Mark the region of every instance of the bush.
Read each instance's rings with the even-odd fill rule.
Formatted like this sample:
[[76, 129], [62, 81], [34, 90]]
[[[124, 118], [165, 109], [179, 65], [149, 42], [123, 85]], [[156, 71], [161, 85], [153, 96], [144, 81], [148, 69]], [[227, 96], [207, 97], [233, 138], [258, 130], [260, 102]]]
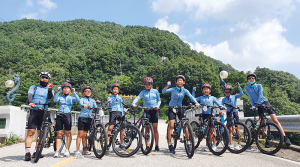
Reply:
[[10, 145], [16, 142], [21, 141], [21, 140], [20, 136], [19, 136], [15, 134], [11, 133], [11, 137], [7, 139], [6, 140], [5, 145]]

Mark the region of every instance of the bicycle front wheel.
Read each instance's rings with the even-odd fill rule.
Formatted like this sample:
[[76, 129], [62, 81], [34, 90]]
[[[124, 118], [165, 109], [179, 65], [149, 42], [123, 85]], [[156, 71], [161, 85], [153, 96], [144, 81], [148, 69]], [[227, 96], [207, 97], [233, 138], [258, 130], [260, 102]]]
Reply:
[[255, 126], [252, 120], [251, 119], [247, 119], [245, 122], [245, 124], [249, 130], [251, 134], [251, 138], [252, 136], [249, 146], [251, 146], [252, 145], [255, 139], [254, 140], [255, 133], [255, 129], [254, 131], [255, 127]]
[[144, 125], [141, 126], [141, 133], [143, 138], [142, 140], [141, 151], [142, 151], [144, 155], [146, 155], [150, 153], [152, 149], [154, 141], [154, 131], [152, 126], [151, 123], [147, 122], [145, 122]]
[[46, 126], [44, 126], [42, 130], [41, 129], [39, 136], [38, 134], [37, 142], [38, 144], [36, 148], [36, 153], [34, 158], [34, 162], [36, 162], [37, 163], [42, 153], [42, 151], [44, 147], [45, 143], [48, 133], [48, 127]]
[[209, 128], [206, 140], [207, 141], [207, 145], [210, 151], [215, 155], [220, 155], [224, 153], [227, 149], [228, 147], [229, 137], [229, 133], [225, 125], [220, 122], [214, 122], [214, 123], [213, 127], [211, 124], [208, 128]]
[[[178, 136], [178, 134], [173, 128], [171, 136], [171, 142], [173, 143], [174, 149], [176, 149]], [[168, 124], [167, 129], [167, 135], [166, 133], [167, 145], [169, 146], [168, 132], [169, 126]], [[176, 127], [178, 126], [173, 125]]]
[[195, 149], [199, 147], [200, 143], [203, 138], [204, 137], [200, 137], [203, 136], [199, 133], [201, 133], [200, 128], [200, 126], [198, 122], [194, 121], [192, 121], [191, 124], [190, 123], [193, 133], [195, 145]]
[[184, 144], [186, 152], [188, 157], [191, 158], [193, 157], [195, 148], [194, 145], [194, 137], [191, 125], [190, 126], [189, 122], [185, 122], [185, 124], [183, 128]]
[[140, 149], [142, 140], [141, 136], [142, 136], [140, 131], [139, 130], [136, 126], [126, 124], [126, 125], [121, 126], [117, 131], [113, 137], [112, 142], [112, 147], [115, 153], [121, 157], [128, 157], [133, 155]]
[[98, 158], [102, 158], [105, 154], [107, 146], [107, 136], [105, 128], [102, 124], [97, 124], [94, 130], [93, 136], [92, 137], [93, 147], [93, 151], [96, 157]]
[[249, 146], [251, 141], [251, 135], [249, 130], [246, 125], [240, 122], [235, 122], [232, 127], [231, 125], [228, 130], [229, 130], [229, 137], [230, 135], [232, 139], [232, 143], [230, 145], [229, 143], [228, 149], [230, 152], [235, 153], [237, 154], [242, 152], [246, 150]]
[[258, 128], [256, 138], [256, 144], [258, 148], [262, 153], [270, 155], [277, 153], [281, 148], [283, 143], [283, 134], [280, 128], [274, 123], [268, 122], [264, 124], [263, 124]]

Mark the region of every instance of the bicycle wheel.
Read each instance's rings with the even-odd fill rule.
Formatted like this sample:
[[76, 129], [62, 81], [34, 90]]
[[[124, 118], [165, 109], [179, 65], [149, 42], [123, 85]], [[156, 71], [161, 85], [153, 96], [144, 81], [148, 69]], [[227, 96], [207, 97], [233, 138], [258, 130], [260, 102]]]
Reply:
[[250, 142], [249, 147], [252, 145], [255, 139], [254, 140], [255, 133], [255, 129], [254, 131], [255, 127], [255, 126], [252, 120], [251, 119], [247, 119], [245, 122], [245, 124], [248, 128], [251, 134], [251, 138], [252, 137]]
[[[142, 137], [141, 133], [137, 127], [132, 125], [125, 124], [119, 128], [113, 137], [112, 142], [112, 147], [114, 151], [118, 156], [123, 157], [128, 157], [133, 155], [140, 149], [142, 140], [141, 135]], [[122, 136], [124, 136], [123, 141], [122, 143]], [[120, 139], [120, 143], [118, 139], [118, 137]], [[120, 145], [119, 146], [119, 147], [116, 146]]]
[[37, 142], [38, 144], [36, 148], [36, 153], [34, 158], [34, 162], [36, 162], [37, 163], [40, 157], [45, 144], [46, 139], [48, 134], [48, 127], [46, 126], [44, 126], [42, 130], [41, 130], [39, 135], [37, 139]]
[[191, 124], [190, 124], [193, 131], [195, 145], [195, 149], [199, 147], [201, 140], [202, 142], [203, 137], [199, 123], [195, 121], [192, 121]]
[[258, 128], [256, 138], [256, 144], [258, 148], [262, 153], [270, 155], [277, 153], [281, 148], [283, 143], [283, 134], [281, 130], [275, 123], [268, 122], [264, 124], [263, 124]]
[[[178, 136], [177, 132], [173, 129], [171, 136], [171, 142], [173, 143], [174, 149], [176, 149]], [[169, 146], [168, 133], [169, 124], [167, 127], [167, 133], [166, 137], [167, 141], [167, 145]], [[173, 125], [176, 127], [178, 126]]]
[[93, 151], [96, 157], [98, 158], [102, 158], [105, 154], [107, 146], [107, 136], [105, 128], [101, 123], [97, 124], [95, 130], [94, 128], [94, 132], [92, 136], [93, 147]]
[[147, 122], [145, 122], [144, 125], [141, 126], [141, 131], [140, 129], [143, 138], [142, 140], [141, 151], [142, 151], [144, 155], [146, 155], [150, 153], [152, 149], [154, 141], [154, 131], [151, 123]]
[[185, 122], [185, 124], [183, 128], [183, 132], [184, 144], [186, 152], [188, 157], [191, 158], [193, 157], [195, 148], [194, 145], [194, 137], [192, 128], [190, 124], [188, 123], [190, 122]]
[[[61, 143], [60, 148], [59, 146], [59, 151], [62, 152], [63, 148], [66, 144], [64, 143], [66, 143], [65, 140], [66, 142], [65, 138], [66, 138], [65, 134], [65, 130], [63, 130], [63, 132], [62, 139], [60, 140], [62, 140]], [[55, 139], [53, 145], [54, 151], [56, 151], [56, 138], [57, 134], [55, 132]]]
[[206, 140], [207, 141], [207, 145], [210, 151], [215, 155], [220, 155], [224, 153], [227, 149], [228, 147], [229, 137], [229, 133], [225, 125], [219, 122], [214, 122], [214, 125], [210, 125], [209, 128]]
[[[240, 122], [235, 122], [234, 125], [229, 127], [230, 128], [233, 128], [231, 134], [232, 132], [232, 149], [229, 145], [228, 149], [230, 152], [235, 153], [237, 154], [242, 152], [246, 150], [249, 146], [251, 141], [251, 135], [249, 130], [246, 125]], [[229, 136], [231, 135], [230, 132], [231, 130], [229, 129]]]

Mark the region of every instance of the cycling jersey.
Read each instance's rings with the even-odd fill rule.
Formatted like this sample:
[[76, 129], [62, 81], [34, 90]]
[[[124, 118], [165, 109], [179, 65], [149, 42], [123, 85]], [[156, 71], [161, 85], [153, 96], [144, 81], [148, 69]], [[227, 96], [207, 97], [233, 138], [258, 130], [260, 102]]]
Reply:
[[112, 108], [110, 112], [115, 111], [121, 111], [123, 115], [123, 113], [122, 98], [120, 96], [116, 95], [114, 95], [112, 94], [111, 96], [107, 98], [107, 103], [109, 108]]
[[93, 110], [91, 108], [90, 110], [86, 108], [85, 108], [81, 105], [86, 104], [87, 106], [94, 107], [100, 107], [100, 104], [96, 104], [95, 100], [91, 98], [90, 98], [85, 97], [81, 98], [79, 103], [81, 108], [81, 111], [78, 117], [91, 118], [91, 114]]
[[[206, 104], [211, 106], [215, 106], [213, 105], [216, 104], [220, 107], [222, 107], [222, 106], [217, 100], [214, 96], [209, 95], [207, 96], [208, 95], [205, 95], [198, 97], [195, 99], [201, 103], [199, 104]], [[207, 111], [204, 111], [203, 108], [205, 106], [201, 106], [202, 108], [202, 113], [205, 114], [211, 114], [211, 108], [209, 107], [208, 106]]]
[[186, 95], [190, 98], [192, 102], [194, 102], [197, 106], [198, 104], [198, 103], [195, 98], [191, 95], [189, 91], [183, 87], [181, 87], [181, 92], [179, 92], [179, 90], [177, 86], [172, 88], [166, 89], [164, 88], [162, 91], [162, 93], [171, 93], [171, 99], [169, 103], [169, 106], [181, 106], [182, 104], [183, 99], [185, 96]]
[[[43, 87], [40, 85], [37, 86], [33, 85], [29, 88], [28, 95], [28, 99], [29, 103], [35, 103], [36, 107], [48, 109], [49, 98], [50, 99], [52, 98], [54, 94], [54, 90], [51, 91], [51, 93], [48, 93], [48, 87]], [[37, 110], [38, 109], [32, 108], [29, 109], [33, 110]]]
[[[225, 96], [222, 100], [222, 105], [224, 105], [224, 102], [232, 105], [235, 107], [236, 107], [236, 103], [237, 99], [238, 98], [244, 95], [243, 90], [242, 92], [242, 88], [239, 88], [240, 94], [234, 95], [230, 95], [230, 97]], [[227, 109], [227, 112], [230, 112], [231, 111], [231, 107], [225, 105]], [[233, 109], [233, 112], [236, 112], [236, 109]]]
[[245, 88], [246, 92], [249, 97], [250, 101], [252, 105], [252, 106], [256, 106], [255, 102], [260, 104], [264, 102], [264, 101], [268, 101], [263, 95], [262, 93], [263, 91], [262, 85], [260, 84], [255, 84], [251, 86], [250, 85], [246, 85]]
[[159, 93], [156, 89], [152, 89], [148, 90], [145, 90], [141, 91], [139, 95], [135, 99], [133, 102], [133, 104], [135, 104], [143, 97], [145, 103], [144, 107], [150, 108], [151, 107], [160, 107], [161, 102], [160, 98]]
[[71, 113], [71, 108], [72, 110], [73, 103], [77, 102], [77, 104], [80, 100], [79, 96], [78, 96], [75, 91], [74, 94], [75, 97], [73, 97], [69, 95], [67, 95], [59, 96], [60, 92], [57, 92], [57, 93], [54, 98], [53, 101], [55, 102], [59, 102], [59, 108], [58, 112], [63, 113]]

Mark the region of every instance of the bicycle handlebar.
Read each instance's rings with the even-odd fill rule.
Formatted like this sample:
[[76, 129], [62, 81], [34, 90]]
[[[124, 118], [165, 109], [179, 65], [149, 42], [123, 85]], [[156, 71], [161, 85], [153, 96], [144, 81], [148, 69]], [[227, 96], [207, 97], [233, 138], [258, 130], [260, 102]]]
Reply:
[[224, 104], [232, 108], [233, 109], [238, 109], [238, 111], [243, 111], [245, 110], [238, 108], [240, 107], [235, 107], [231, 104], [224, 102]]
[[105, 106], [100, 107], [102, 106], [98, 107], [92, 107], [88, 106], [87, 109], [91, 110], [92, 108], [93, 110], [96, 109], [109, 110], [113, 108], [103, 107]]
[[218, 106], [213, 106], [206, 104], [201, 104], [201, 106], [211, 107], [209, 108], [213, 109], [218, 108], [221, 110], [224, 110], [226, 108]]

